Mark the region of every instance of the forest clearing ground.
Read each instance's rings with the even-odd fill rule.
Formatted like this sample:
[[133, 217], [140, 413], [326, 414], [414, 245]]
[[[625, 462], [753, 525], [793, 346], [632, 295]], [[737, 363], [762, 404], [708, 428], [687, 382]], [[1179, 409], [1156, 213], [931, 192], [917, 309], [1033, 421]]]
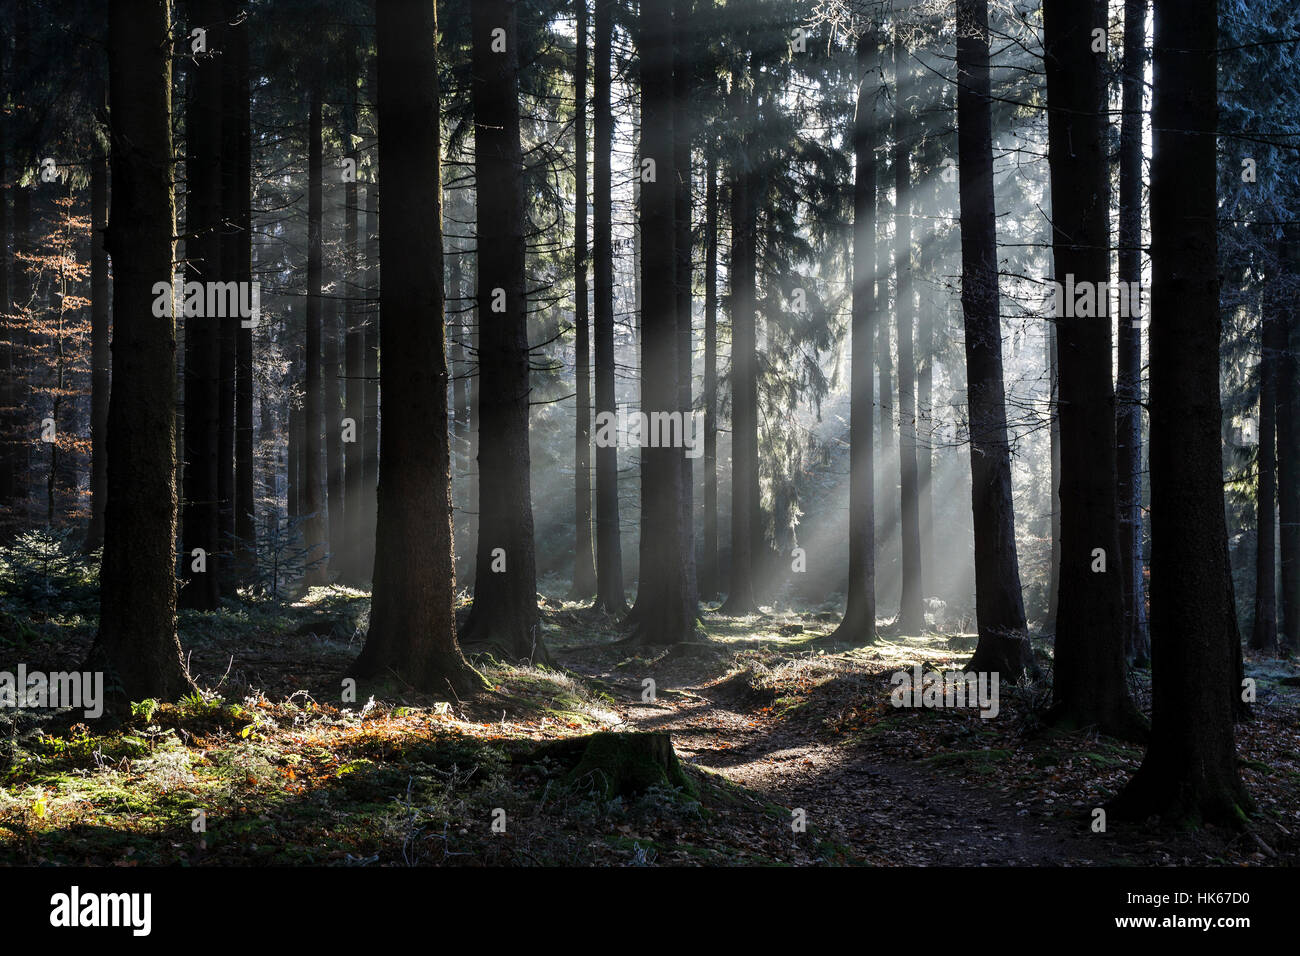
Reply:
[[[164, 865], [294, 864], [337, 865], [919, 865], [1294, 864], [1300, 857], [1300, 751], [1294, 665], [1274, 660], [1247, 660], [1260, 689], [1254, 719], [1238, 730], [1243, 772], [1261, 815], [1247, 833], [1210, 829], [1190, 833], [1112, 824], [1106, 833], [1090, 832], [1091, 810], [1116, 793], [1140, 762], [1142, 749], [1086, 734], [1050, 734], [1035, 719], [1047, 686], [1002, 687], [998, 718], [985, 721], [973, 710], [898, 709], [890, 705], [890, 674], [915, 664], [946, 671], [970, 654], [970, 635], [893, 637], [866, 648], [819, 648], [815, 639], [835, 627], [835, 612], [778, 610], [735, 620], [704, 614], [709, 643], [674, 649], [620, 646], [620, 622], [571, 602], [543, 601], [544, 633], [554, 667], [478, 661], [494, 689], [470, 700], [446, 703], [400, 690], [343, 700], [340, 684], [367, 627], [368, 594], [341, 588], [318, 588], [293, 605], [231, 603], [218, 612], [181, 614], [182, 648], [203, 694], [172, 704], [145, 703], [121, 726], [33, 712], [0, 714], [0, 862], [27, 864]], [[546, 747], [604, 732], [667, 731], [696, 794], [666, 784], [612, 799], [589, 790], [570, 757]], [[46, 670], [76, 669], [93, 635], [93, 617], [74, 606], [0, 626], [10, 656]], [[806, 833], [791, 828], [796, 808], [806, 812]], [[655, 681], [654, 701], [642, 700], [647, 677]], [[1139, 678], [1133, 692], [1146, 704], [1147, 682]], [[197, 810], [206, 814], [207, 830], [193, 829]], [[492, 829], [499, 810], [506, 829]]]
[[[1195, 833], [1172, 833], [1155, 825], [1135, 826], [1111, 822], [1104, 833], [1092, 832], [1092, 810], [1113, 796], [1141, 762], [1142, 749], [1087, 734], [1057, 735], [1040, 726], [1034, 713], [1047, 700], [1047, 687], [1001, 688], [1002, 711], [989, 721], [971, 711], [900, 709], [889, 704], [890, 674], [916, 663], [941, 672], [958, 667], [970, 656], [974, 635], [897, 637], [863, 648], [819, 648], [814, 639], [834, 627], [819, 616], [777, 611], [736, 620], [705, 615], [713, 645], [633, 659], [588, 647], [560, 658], [568, 666], [619, 690], [618, 712], [633, 728], [669, 731], [682, 759], [763, 794], [790, 810], [797, 808], [853, 861], [883, 865], [1136, 865], [1275, 864], [1300, 860], [1295, 834], [1300, 820], [1294, 785], [1300, 780], [1294, 756], [1297, 694], [1278, 681], [1294, 671], [1284, 665], [1249, 662], [1247, 671], [1269, 687], [1252, 723], [1242, 728], [1243, 773], [1267, 814], [1248, 835], [1209, 828]], [[642, 700], [644, 675], [656, 679], [656, 702]], [[1146, 704], [1147, 683], [1135, 679], [1133, 691]]]

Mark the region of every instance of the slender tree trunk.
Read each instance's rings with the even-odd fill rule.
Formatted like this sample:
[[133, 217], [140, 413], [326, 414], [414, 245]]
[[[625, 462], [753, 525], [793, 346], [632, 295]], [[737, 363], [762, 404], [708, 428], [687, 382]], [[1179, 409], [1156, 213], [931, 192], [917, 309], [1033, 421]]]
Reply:
[[848, 544], [849, 551], [847, 597], [845, 617], [829, 639], [856, 644], [872, 642], [876, 639], [874, 465], [872, 382], [874, 324], [879, 313], [874, 293], [877, 268], [876, 225], [877, 174], [875, 156], [877, 90], [867, 81], [879, 40], [873, 29], [858, 37], [856, 50], [858, 86], [853, 132], [855, 160], [851, 340], [850, 398], [850, 470]]
[[[691, 121], [690, 117], [693, 59], [691, 10], [692, 0], [673, 0], [673, 113], [674, 259], [673, 283], [676, 295], [677, 329], [677, 367], [678, 401], [683, 421], [683, 436], [693, 411], [692, 390], [693, 377], [692, 216]], [[687, 586], [687, 602], [694, 618], [698, 602], [698, 591], [694, 526], [694, 459], [684, 452], [681, 456], [681, 560], [684, 566]]]
[[183, 662], [175, 628], [176, 460], [175, 456], [176, 350], [174, 317], [153, 315], [154, 284], [172, 278], [175, 227], [171, 127], [171, 24], [166, 0], [111, 0], [108, 10], [109, 95], [113, 106], [111, 132], [113, 214], [104, 243], [113, 260], [115, 287], [112, 391], [108, 416], [105, 536], [101, 568], [99, 629], [84, 667], [106, 672], [107, 707], [120, 713], [133, 701], [177, 698], [194, 689]]
[[957, 87], [962, 292], [967, 369], [976, 589], [976, 611], [979, 642], [967, 670], [999, 673], [1003, 679], [1014, 681], [1034, 665], [1028, 638], [1018, 563], [1005, 402], [996, 225], [987, 0], [957, 0], [956, 19]]
[[[260, 323], [260, 317], [253, 317], [246, 326], [242, 321], [236, 329], [236, 393], [234, 510], [235, 514], [236, 562], [239, 577], [247, 583], [255, 573], [257, 547], [255, 522], [257, 499], [254, 469], [254, 448], [253, 321]], [[234, 87], [237, 104], [235, 111], [237, 150], [235, 243], [238, 249], [236, 280], [249, 285], [254, 281], [252, 255], [252, 177], [249, 36], [251, 25], [245, 20], [232, 29], [236, 77]], [[230, 2], [227, 15], [232, 21], [238, 14], [238, 2]]]
[[[676, 254], [676, 184], [674, 156], [673, 0], [643, 0], [639, 13], [637, 47], [640, 54], [641, 102], [640, 157], [655, 161], [656, 175], [641, 185], [642, 280], [642, 411], [649, 416], [680, 411], [681, 394], [678, 381], [681, 368], [678, 290], [665, 277], [679, 275]], [[649, 447], [644, 441], [641, 448], [643, 505], [642, 552], [637, 599], [638, 613], [631, 643], [663, 645], [688, 642], [695, 638], [695, 607], [684, 556], [683, 449], [678, 447]]]
[[[1282, 347], [1278, 357], [1275, 415], [1277, 434], [1277, 458], [1279, 521], [1282, 644], [1294, 654], [1300, 653], [1300, 425], [1300, 363], [1296, 360], [1300, 351], [1300, 324], [1296, 320], [1296, 309], [1290, 297], [1281, 297], [1277, 319], [1280, 326], [1278, 334]], [[1293, 279], [1300, 271], [1300, 243], [1290, 234], [1286, 234], [1280, 244], [1280, 265], [1284, 275]]]
[[575, 0], [577, 21], [574, 77], [575, 99], [575, 233], [574, 256], [575, 293], [575, 375], [576, 397], [575, 463], [575, 564], [571, 598], [588, 598], [597, 592], [592, 533], [591, 442], [591, 387], [587, 263], [587, 0]]
[[896, 91], [894, 162], [896, 202], [895, 219], [895, 265], [897, 277], [895, 308], [897, 318], [899, 419], [900, 515], [902, 588], [898, 624], [902, 634], [921, 633], [925, 627], [921, 574], [921, 558], [917, 440], [917, 413], [915, 391], [916, 371], [913, 344], [914, 303], [911, 204], [911, 156], [912, 142], [910, 59], [900, 31], [896, 26], [893, 45]]
[[[245, 86], [242, 98], [238, 85], [238, 54], [234, 47], [236, 29], [229, 24], [238, 14], [234, 0], [221, 0], [217, 12], [220, 19], [215, 39], [221, 53], [218, 61], [221, 87], [220, 140], [221, 162], [220, 177], [219, 274], [214, 277], [223, 282], [240, 281], [240, 250], [238, 227], [242, 199], [239, 190], [241, 100], [248, 94]], [[239, 584], [236, 556], [240, 550], [235, 535], [235, 470], [237, 415], [237, 341], [242, 322], [237, 311], [217, 319], [219, 348], [217, 497], [218, 501], [218, 540], [222, 555], [219, 584], [223, 593], [234, 595]]]
[[1217, 17], [1215, 0], [1155, 0], [1153, 128], [1154, 135], [1150, 190], [1152, 234], [1152, 320], [1150, 328], [1150, 454], [1152, 538], [1152, 723], [1149, 747], [1140, 769], [1111, 807], [1117, 816], [1141, 818], [1158, 813], [1166, 822], [1240, 824], [1251, 805], [1237, 770], [1232, 702], [1240, 693], [1237, 634], [1229, 568], [1221, 463], [1219, 266], [1216, 229]]
[[[471, 34], [477, 195], [478, 309], [480, 329], [481, 429], [478, 449], [480, 518], [473, 605], [465, 625], [464, 643], [487, 646], [514, 659], [546, 659], [539, 628], [528, 435], [530, 395], [525, 272], [525, 212], [520, 141], [517, 20], [515, 4], [506, 0], [483, 0], [473, 5]], [[503, 29], [505, 50], [492, 50]]]
[[717, 392], [717, 281], [718, 203], [717, 160], [710, 150], [706, 162], [705, 232], [705, 319], [704, 342], [705, 356], [703, 390], [704, 416], [704, 437], [703, 528], [699, 575], [700, 598], [715, 601], [720, 587], [718, 548], [717, 414], [719, 406]]
[[91, 472], [90, 476], [91, 516], [83, 549], [88, 553], [99, 549], [104, 543], [104, 517], [107, 489], [107, 463], [106, 446], [111, 370], [109, 293], [108, 258], [104, 243], [108, 212], [108, 158], [102, 147], [96, 144], [91, 162], [91, 393]]
[[[1142, 361], [1140, 297], [1130, 296], [1128, 314], [1118, 318], [1117, 410], [1117, 454], [1120, 552], [1123, 569], [1124, 632], [1127, 659], [1144, 667], [1149, 659], [1142, 563], [1142, 460], [1141, 383]], [[1120, 151], [1118, 280], [1132, 290], [1141, 284], [1142, 194], [1142, 111], [1145, 77], [1147, 0], [1125, 0], [1123, 103]]]
[[1276, 490], [1276, 410], [1278, 357], [1285, 345], [1280, 336], [1281, 324], [1272, 301], [1265, 301], [1261, 309], [1261, 352], [1258, 406], [1259, 429], [1257, 462], [1256, 509], [1257, 542], [1254, 616], [1250, 644], [1252, 649], [1262, 651], [1276, 651], [1278, 636], [1275, 548]]
[[[342, 553], [340, 563], [343, 583], [359, 586], [369, 577], [371, 569], [361, 565], [362, 539], [365, 534], [362, 515], [364, 493], [363, 468], [365, 402], [365, 333], [359, 299], [363, 292], [358, 265], [358, 184], [355, 174], [345, 182], [343, 270], [341, 281], [344, 296], [345, 352], [345, 416], [354, 430], [351, 441], [344, 443], [344, 508], [345, 529], [341, 546]], [[349, 33], [346, 60], [346, 73], [350, 80], [343, 132], [347, 158], [355, 172], [360, 164], [360, 157], [353, 141], [358, 126], [356, 81], [358, 36]]]
[[756, 344], [756, 234], [752, 195], [753, 173], [738, 167], [733, 169], [731, 185], [731, 258], [730, 262], [732, 346], [731, 352], [732, 428], [731, 507], [730, 536], [731, 547], [728, 594], [719, 612], [728, 615], [745, 615], [757, 610], [754, 580], [754, 523], [750, 518], [759, 505], [753, 496], [753, 478], [757, 473], [757, 419]]
[[1121, 557], [1119, 549], [1114, 394], [1111, 377], [1112, 353], [1106, 296], [1097, 294], [1093, 316], [1069, 301], [1072, 287], [1097, 290], [1109, 280], [1108, 166], [1105, 148], [1106, 96], [1103, 59], [1090, 50], [1094, 30], [1108, 27], [1105, 0], [1044, 0], [1044, 13], [1055, 277], [1065, 290], [1057, 316], [1061, 461], [1061, 567], [1051, 720], [1067, 727], [1090, 726], [1118, 737], [1141, 738], [1145, 722], [1128, 695], [1125, 670]]
[[1046, 348], [1046, 365], [1048, 372], [1049, 458], [1049, 520], [1050, 534], [1048, 608], [1043, 627], [1044, 633], [1055, 635], [1058, 610], [1060, 575], [1061, 508], [1060, 499], [1061, 454], [1060, 443], [1059, 392], [1057, 333], [1056, 319], [1050, 318], [1045, 338]]
[[[210, 611], [219, 605], [223, 543], [221, 539], [220, 495], [229, 488], [221, 483], [220, 377], [222, 369], [221, 320], [207, 313], [206, 305], [193, 315], [185, 309], [184, 448], [184, 497], [182, 511], [182, 577], [184, 584], [179, 596], [182, 607]], [[186, 282], [219, 282], [221, 269], [222, 157], [221, 152], [222, 82], [219, 57], [199, 55], [186, 60], [189, 69], [186, 126]], [[221, 18], [218, 0], [191, 0], [190, 25], [209, 29]]]
[[[595, 386], [597, 415], [616, 414], [614, 327], [611, 173], [613, 141], [611, 102], [613, 0], [595, 0], [594, 75], [594, 196], [593, 209]], [[597, 606], [615, 614], [626, 611], [621, 546], [618, 482], [618, 451], [615, 443], [597, 446], [596, 457]]]
[[299, 502], [303, 518], [303, 544], [306, 549], [305, 561], [308, 566], [303, 578], [303, 586], [324, 585], [327, 581], [327, 524], [321, 458], [323, 400], [321, 374], [322, 319], [323, 245], [322, 81], [318, 74], [311, 82], [308, 135], [308, 245], [302, 452], [299, 465], [300, 475]]
[[[16, 464], [19, 424], [17, 410], [20, 392], [16, 376], [16, 330], [5, 328], [0, 331], [0, 541], [7, 540], [11, 531], [16, 527]], [[0, 262], [0, 313], [10, 313], [15, 306], [11, 298], [10, 271], [14, 259], [6, 254]], [[9, 184], [8, 144], [8, 123], [0, 120], [0, 184]], [[7, 247], [9, 231], [9, 188], [0, 191], [0, 243]], [[0, 25], [0, 83], [7, 75], [8, 33]], [[0, 88], [0, 96], [7, 95], [7, 88]], [[98, 505], [102, 515], [102, 501]], [[100, 536], [102, 540], [102, 518]]]
[[379, 248], [385, 263], [382, 385], [389, 420], [380, 447], [382, 476], [378, 493], [377, 549], [370, 626], [362, 653], [353, 668], [358, 677], [396, 679], [425, 692], [460, 697], [488, 685], [464, 660], [457, 642], [454, 609], [455, 578], [452, 548], [450, 469], [442, 275], [442, 223], [439, 125], [427, 119], [439, 116], [435, 5], [424, 0], [386, 0], [376, 5], [379, 146], [391, 207]]
[[380, 396], [379, 362], [382, 313], [381, 290], [382, 286], [381, 265], [378, 253], [379, 199], [377, 180], [372, 178], [366, 189], [366, 249], [368, 306], [366, 310], [364, 336], [364, 417], [363, 430], [361, 531], [359, 539], [360, 567], [364, 579], [370, 580], [376, 559], [375, 540], [378, 478], [379, 474]]

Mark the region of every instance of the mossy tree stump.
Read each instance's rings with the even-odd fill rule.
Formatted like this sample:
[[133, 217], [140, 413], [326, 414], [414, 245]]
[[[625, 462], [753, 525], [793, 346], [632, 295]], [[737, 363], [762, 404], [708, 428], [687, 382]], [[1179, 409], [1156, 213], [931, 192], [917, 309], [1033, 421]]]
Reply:
[[638, 795], [655, 786], [678, 788], [694, 797], [697, 789], [684, 772], [672, 745], [670, 734], [660, 732], [616, 733], [603, 732], [546, 744], [535, 753], [536, 757], [549, 756], [577, 761], [564, 779], [566, 784], [576, 789], [590, 789], [598, 791], [607, 800]]

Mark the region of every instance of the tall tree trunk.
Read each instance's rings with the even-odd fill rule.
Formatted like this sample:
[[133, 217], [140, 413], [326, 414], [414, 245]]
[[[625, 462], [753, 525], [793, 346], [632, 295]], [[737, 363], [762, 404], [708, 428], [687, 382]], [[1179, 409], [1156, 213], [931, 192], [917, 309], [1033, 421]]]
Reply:
[[105, 246], [105, 234], [108, 212], [108, 157], [102, 146], [96, 141], [90, 167], [91, 203], [91, 471], [90, 477], [91, 514], [83, 550], [88, 553], [99, 549], [104, 544], [104, 517], [107, 489], [107, 470], [106, 439], [111, 381], [111, 363], [108, 258]]
[[[221, 0], [217, 12], [220, 18], [215, 39], [221, 54], [218, 61], [221, 87], [220, 140], [221, 162], [220, 177], [219, 274], [214, 277], [223, 282], [238, 281], [240, 248], [237, 224], [240, 216], [239, 171], [240, 148], [239, 133], [241, 98], [238, 86], [238, 57], [233, 45], [236, 29], [229, 24], [238, 14], [235, 1]], [[219, 347], [217, 495], [218, 499], [218, 540], [221, 552], [219, 588], [224, 594], [235, 594], [239, 581], [235, 560], [238, 547], [235, 537], [235, 471], [237, 399], [236, 392], [237, 340], [242, 321], [236, 312], [216, 320]]]
[[858, 88], [852, 135], [855, 158], [852, 275], [850, 399], [850, 455], [847, 600], [844, 618], [829, 639], [856, 644], [872, 642], [876, 639], [873, 393], [872, 383], [874, 324], [879, 313], [874, 293], [877, 268], [876, 229], [877, 170], [875, 160], [876, 104], [879, 90], [869, 88], [868, 75], [874, 68], [870, 61], [878, 48], [878, 36], [873, 28], [858, 37], [856, 53]]
[[994, 180], [987, 0], [957, 0], [956, 21], [957, 87], [962, 294], [967, 368], [978, 644], [967, 670], [999, 673], [1004, 680], [1015, 681], [1034, 665], [1026, 625], [1018, 564], [1004, 387]]
[[[694, 67], [694, 57], [691, 11], [692, 0], [673, 0], [673, 133], [672, 160], [674, 192], [674, 260], [673, 283], [676, 295], [678, 404], [683, 420], [683, 436], [693, 410], [692, 391], [693, 374], [692, 219], [691, 119], [690, 112], [692, 89], [691, 71]], [[683, 452], [680, 458], [681, 476], [681, 559], [686, 574], [687, 600], [694, 618], [698, 602], [698, 591], [694, 526], [694, 459]]]
[[104, 551], [100, 571], [100, 626], [84, 667], [106, 672], [107, 707], [120, 713], [133, 701], [177, 698], [194, 689], [183, 662], [176, 632], [175, 539], [177, 503], [175, 441], [176, 367], [175, 319], [170, 315], [153, 316], [154, 283], [170, 280], [173, 269], [175, 223], [171, 126], [171, 25], [167, 0], [111, 0], [108, 11], [109, 94], [111, 103], [112, 211], [105, 244], [113, 260], [115, 287], [112, 361], [114, 386], [110, 400], [106, 446], [108, 456]]
[[897, 277], [895, 308], [897, 319], [898, 351], [900, 518], [902, 586], [898, 623], [902, 634], [921, 633], [925, 627], [921, 572], [921, 553], [917, 445], [916, 370], [913, 343], [914, 304], [911, 205], [911, 157], [912, 141], [910, 58], [900, 29], [896, 25], [893, 46], [896, 92], [896, 105], [894, 138], [895, 214], [895, 266]]
[[1093, 31], [1108, 27], [1104, 0], [1044, 0], [1045, 53], [1049, 115], [1049, 144], [1055, 277], [1066, 289], [1057, 315], [1061, 460], [1061, 559], [1052, 720], [1066, 727], [1090, 726], [1118, 737], [1141, 738], [1145, 722], [1128, 695], [1125, 673], [1121, 558], [1119, 549], [1114, 394], [1111, 377], [1112, 353], [1106, 296], [1095, 294], [1095, 315], [1076, 315], [1070, 287], [1097, 290], [1109, 280], [1109, 181], [1105, 147], [1106, 95], [1103, 59], [1091, 50]]
[[378, 541], [369, 632], [353, 671], [362, 678], [394, 678], [424, 692], [461, 697], [487, 685], [467, 663], [457, 643], [454, 610], [455, 581], [452, 542], [442, 262], [442, 223], [439, 125], [427, 119], [439, 116], [435, 5], [427, 0], [386, 0], [376, 4], [379, 148], [391, 205], [379, 249], [385, 263], [382, 386], [389, 421], [380, 446], [382, 476], [378, 494]]
[[[322, 345], [322, 394], [326, 441], [327, 538], [330, 557], [329, 566], [331, 576], [336, 578], [342, 561], [345, 537], [344, 476], [343, 408], [342, 401], [340, 351], [339, 304], [340, 287], [333, 266], [332, 257], [327, 257], [323, 272], [323, 287], [328, 290], [323, 300]], [[332, 234], [337, 228], [332, 213], [323, 215], [322, 229]]]
[[[358, 307], [358, 299], [364, 292], [358, 267], [358, 179], [353, 175], [345, 182], [342, 290], [344, 295], [345, 353], [345, 418], [350, 421], [354, 430], [353, 439], [344, 445], [345, 468], [344, 507], [345, 526], [340, 564], [343, 583], [359, 587], [370, 575], [372, 569], [361, 566], [361, 544], [365, 531], [362, 519], [362, 502], [365, 494], [363, 480], [365, 361], [364, 311]], [[349, 32], [345, 71], [350, 83], [343, 128], [346, 155], [354, 172], [359, 168], [360, 158], [353, 138], [358, 128], [357, 105], [357, 35]]]
[[[17, 331], [7, 328], [7, 321], [0, 330], [0, 541], [6, 540], [16, 526], [16, 460], [20, 424], [17, 411], [20, 393], [15, 371], [17, 367], [16, 358]], [[0, 314], [10, 314], [14, 305], [11, 295], [10, 270], [15, 261], [7, 253], [0, 262]], [[8, 122], [0, 120], [0, 184], [9, 184], [8, 143]], [[7, 249], [9, 230], [9, 188], [0, 189], [0, 242]], [[0, 82], [9, 75], [7, 70], [8, 34], [0, 24]], [[8, 94], [7, 88], [0, 88], [0, 97]]]
[[1261, 308], [1261, 352], [1258, 409], [1259, 424], [1257, 465], [1256, 504], [1257, 546], [1254, 614], [1250, 643], [1251, 648], [1260, 651], [1273, 651], [1277, 648], [1278, 632], [1275, 549], [1276, 463], [1276, 412], [1278, 356], [1285, 347], [1280, 334], [1282, 327], [1272, 297], [1267, 297]]
[[698, 577], [701, 599], [716, 600], [720, 587], [718, 544], [717, 414], [719, 406], [717, 391], [717, 303], [718, 195], [717, 160], [710, 149], [706, 161], [705, 233], [705, 305], [703, 405], [704, 423], [703, 529]]
[[1150, 457], [1152, 536], [1152, 722], [1149, 746], [1141, 767], [1112, 806], [1117, 816], [1141, 818], [1158, 813], [1168, 823], [1242, 823], [1251, 803], [1239, 777], [1235, 749], [1232, 700], [1240, 694], [1236, 661], [1239, 651], [1229, 569], [1221, 458], [1219, 267], [1216, 229], [1217, 17], [1215, 0], [1155, 0], [1153, 125], [1154, 135], [1150, 190], [1152, 234], [1152, 320], [1150, 328]]
[[[597, 414], [612, 415], [616, 413], [613, 289], [613, 266], [611, 173], [613, 141], [611, 102], [613, 0], [595, 0], [594, 73], [594, 126], [593, 213], [595, 381]], [[597, 594], [595, 606], [616, 614], [626, 611], [621, 546], [618, 481], [618, 452], [616, 444], [605, 444], [596, 448], [596, 526]]]
[[[1141, 367], [1142, 363], [1140, 297], [1130, 296], [1129, 314], [1118, 319], [1117, 410], [1117, 452], [1120, 552], [1123, 569], [1124, 630], [1126, 655], [1131, 662], [1145, 667], [1149, 660], [1149, 638], [1147, 632], [1142, 564], [1142, 487]], [[1141, 284], [1142, 170], [1142, 112], [1145, 78], [1147, 0], [1125, 0], [1123, 102], [1120, 149], [1118, 281], [1134, 291]]]
[[366, 251], [368, 304], [364, 321], [364, 416], [363, 429], [361, 534], [359, 539], [360, 567], [364, 579], [371, 579], [376, 557], [375, 538], [377, 515], [377, 489], [379, 472], [380, 396], [379, 362], [382, 315], [381, 291], [382, 287], [381, 264], [378, 253], [379, 213], [378, 179], [372, 178], [366, 187]]
[[[1278, 357], [1275, 415], [1277, 434], [1277, 458], [1279, 525], [1282, 644], [1294, 654], [1300, 653], [1300, 424], [1300, 363], [1296, 360], [1300, 351], [1300, 329], [1294, 304], [1289, 297], [1283, 297], [1277, 317], [1280, 327], [1278, 334], [1282, 347]], [[1280, 266], [1286, 276], [1293, 277], [1300, 272], [1300, 243], [1290, 234], [1284, 236], [1280, 244]]]
[[597, 592], [592, 533], [591, 442], [591, 384], [587, 268], [587, 0], [575, 0], [577, 21], [574, 77], [575, 99], [575, 233], [574, 256], [575, 293], [575, 376], [576, 398], [575, 459], [575, 563], [571, 598], [588, 598]]
[[[256, 569], [256, 530], [255, 521], [257, 498], [254, 471], [254, 451], [253, 318], [248, 325], [241, 321], [236, 328], [234, 470], [234, 502], [235, 566], [240, 579], [248, 583]], [[234, 80], [231, 95], [237, 98], [233, 114], [236, 130], [235, 220], [232, 242], [237, 247], [235, 280], [248, 285], [254, 281], [252, 258], [252, 180], [249, 21], [245, 19], [230, 29], [234, 58]], [[238, 0], [227, 0], [227, 19], [233, 22], [239, 15]]]
[[[517, 10], [509, 0], [483, 0], [473, 5], [471, 30], [477, 207], [479, 351], [481, 409], [478, 454], [480, 517], [473, 604], [465, 626], [464, 642], [497, 649], [512, 659], [546, 659], [539, 628], [529, 452], [529, 367], [525, 273], [525, 220], [519, 116]], [[504, 30], [504, 50], [492, 48]]]
[[303, 545], [306, 550], [304, 560], [307, 566], [302, 582], [303, 586], [323, 585], [328, 581], [326, 516], [321, 458], [323, 396], [321, 377], [323, 250], [322, 80], [318, 74], [311, 80], [308, 133], [308, 241], [302, 453], [299, 464], [300, 476], [299, 503], [303, 518]]
[[1048, 610], [1042, 629], [1044, 633], [1054, 635], [1058, 618], [1059, 585], [1060, 581], [1061, 531], [1060, 483], [1061, 467], [1057, 326], [1054, 318], [1049, 320], [1045, 337], [1046, 353], [1045, 359], [1048, 373], [1049, 491], [1048, 495], [1050, 544], [1049, 559]]
[[[643, 0], [639, 13], [637, 47], [640, 54], [641, 101], [640, 158], [654, 161], [656, 174], [641, 186], [642, 286], [642, 410], [646, 415], [680, 413], [679, 301], [674, 284], [663, 277], [679, 275], [675, 249], [677, 184], [674, 172], [674, 71], [673, 0]], [[696, 635], [693, 593], [683, 556], [686, 531], [683, 519], [683, 449], [679, 447], [651, 447], [644, 439], [641, 448], [643, 513], [641, 562], [637, 598], [638, 614], [630, 642], [663, 645], [692, 641]]]
[[[221, 482], [220, 376], [222, 368], [221, 321], [202, 307], [193, 316], [185, 309], [184, 436], [184, 465], [182, 519], [183, 550], [181, 568], [184, 585], [178, 598], [183, 607], [212, 611], [219, 605], [223, 543], [221, 539], [220, 494], [225, 487]], [[222, 158], [221, 151], [222, 82], [219, 57], [200, 54], [185, 60], [189, 65], [186, 129], [186, 282], [219, 282], [221, 269]], [[208, 30], [221, 18], [218, 0], [190, 0], [190, 25]], [[218, 38], [214, 30], [210, 39], [214, 47]]]
[[758, 468], [757, 453], [756, 302], [756, 232], [752, 193], [754, 174], [737, 163], [733, 168], [730, 186], [731, 248], [729, 271], [731, 286], [731, 334], [732, 444], [730, 542], [731, 547], [728, 593], [719, 613], [744, 616], [757, 610], [754, 561], [756, 546], [752, 516], [759, 506], [753, 491]]

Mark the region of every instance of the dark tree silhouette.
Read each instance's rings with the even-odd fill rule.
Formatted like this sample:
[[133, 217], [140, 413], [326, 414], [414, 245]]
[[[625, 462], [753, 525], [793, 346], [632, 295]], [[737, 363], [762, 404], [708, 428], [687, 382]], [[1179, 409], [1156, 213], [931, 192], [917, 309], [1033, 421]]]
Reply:
[[105, 533], [100, 579], [100, 621], [85, 668], [106, 671], [107, 707], [120, 712], [133, 700], [177, 698], [194, 689], [184, 665], [175, 628], [176, 436], [175, 314], [154, 316], [155, 283], [172, 281], [175, 225], [171, 121], [171, 25], [167, 0], [111, 0], [108, 10], [109, 97], [111, 105], [112, 209], [105, 245], [112, 259], [115, 285], [112, 360], [113, 387], [108, 410]]
[[380, 252], [384, 265], [381, 386], [386, 407], [380, 454], [377, 542], [370, 629], [353, 673], [362, 678], [394, 677], [424, 692], [462, 696], [486, 685], [465, 660], [457, 643], [453, 606], [455, 582], [452, 554], [450, 470], [442, 272], [442, 224], [439, 126], [426, 120], [439, 115], [435, 7], [427, 0], [384, 0], [376, 4], [379, 148], [390, 205], [380, 237]]

